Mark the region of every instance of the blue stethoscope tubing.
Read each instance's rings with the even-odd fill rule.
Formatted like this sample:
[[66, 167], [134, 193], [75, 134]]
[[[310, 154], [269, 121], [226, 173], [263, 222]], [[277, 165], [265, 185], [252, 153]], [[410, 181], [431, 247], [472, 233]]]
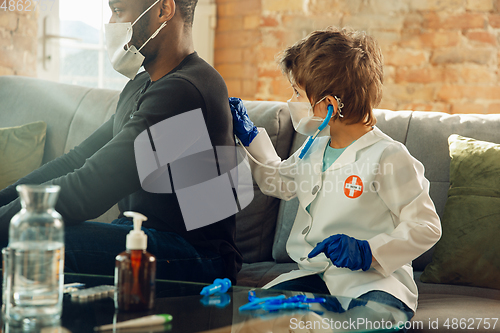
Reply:
[[328, 107], [328, 111], [327, 115], [322, 123], [318, 128], [314, 135], [309, 137], [306, 143], [299, 156], [299, 160], [291, 165], [285, 167], [281, 167], [275, 168], [277, 167], [270, 166], [263, 164], [255, 159], [248, 151], [238, 139], [239, 145], [243, 148], [248, 156], [258, 165], [276, 170], [279, 170], [288, 168], [293, 167], [299, 163], [304, 157], [309, 150], [312, 145], [314, 141], [322, 130], [325, 129], [331, 119], [334, 110], [333, 105], [329, 104]]
[[299, 156], [299, 159], [303, 159], [303, 158], [306, 154], [310, 148], [312, 144], [319, 134], [328, 124], [333, 114], [333, 107], [330, 103], [330, 105], [328, 105], [328, 111], [327, 115], [322, 123], [318, 128], [314, 135], [309, 137], [307, 142], [303, 149], [302, 150]]

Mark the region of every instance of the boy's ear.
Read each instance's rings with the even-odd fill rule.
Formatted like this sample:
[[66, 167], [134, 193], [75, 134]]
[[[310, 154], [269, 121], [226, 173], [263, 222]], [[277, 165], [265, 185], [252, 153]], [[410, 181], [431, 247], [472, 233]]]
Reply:
[[[326, 107], [327, 109], [328, 105], [333, 105], [334, 110], [332, 116], [332, 120], [334, 117], [338, 112], [338, 104], [336, 100], [333, 96], [329, 95], [331, 96], [327, 96], [327, 97], [325, 100]], [[328, 112], [328, 110], [325, 111]]]

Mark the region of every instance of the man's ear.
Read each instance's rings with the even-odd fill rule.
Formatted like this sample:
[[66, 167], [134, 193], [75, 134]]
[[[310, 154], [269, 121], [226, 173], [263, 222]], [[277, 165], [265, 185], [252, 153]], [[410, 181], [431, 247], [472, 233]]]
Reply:
[[170, 21], [174, 16], [176, 12], [176, 5], [174, 0], [161, 0], [160, 3], [160, 14], [159, 18], [163, 21]]

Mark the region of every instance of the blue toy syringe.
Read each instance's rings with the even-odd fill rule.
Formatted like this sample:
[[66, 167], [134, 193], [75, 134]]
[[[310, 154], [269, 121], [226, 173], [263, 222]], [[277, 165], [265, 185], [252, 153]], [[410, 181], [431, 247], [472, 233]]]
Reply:
[[310, 136], [306, 144], [302, 150], [299, 156], [299, 159], [302, 159], [310, 148], [312, 144], [319, 134], [328, 124], [333, 114], [334, 109], [332, 104], [328, 105], [328, 112], [326, 117], [313, 136]]
[[272, 297], [261, 298], [257, 298], [254, 291], [249, 291], [249, 303], [244, 305], [240, 306], [239, 310], [242, 311], [256, 310], [273, 311], [283, 310], [290, 309], [309, 309], [311, 303], [323, 303], [327, 300], [324, 298], [308, 298], [304, 295], [298, 295], [287, 298], [283, 295], [276, 296]]
[[212, 295], [216, 293], [225, 293], [231, 286], [231, 282], [228, 278], [220, 279], [218, 278], [214, 280], [213, 284], [210, 285], [203, 288], [200, 294], [205, 296]]

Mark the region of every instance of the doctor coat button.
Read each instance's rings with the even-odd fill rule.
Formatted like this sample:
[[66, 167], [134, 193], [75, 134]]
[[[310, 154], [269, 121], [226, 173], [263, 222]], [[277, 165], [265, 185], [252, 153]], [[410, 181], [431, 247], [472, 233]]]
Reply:
[[302, 257], [298, 260], [303, 261], [307, 259], [307, 257]]
[[314, 195], [318, 192], [319, 188], [319, 185], [316, 185], [312, 190], [312, 195]]
[[310, 227], [308, 225], [302, 232], [303, 236], [304, 235], [309, 231]]

